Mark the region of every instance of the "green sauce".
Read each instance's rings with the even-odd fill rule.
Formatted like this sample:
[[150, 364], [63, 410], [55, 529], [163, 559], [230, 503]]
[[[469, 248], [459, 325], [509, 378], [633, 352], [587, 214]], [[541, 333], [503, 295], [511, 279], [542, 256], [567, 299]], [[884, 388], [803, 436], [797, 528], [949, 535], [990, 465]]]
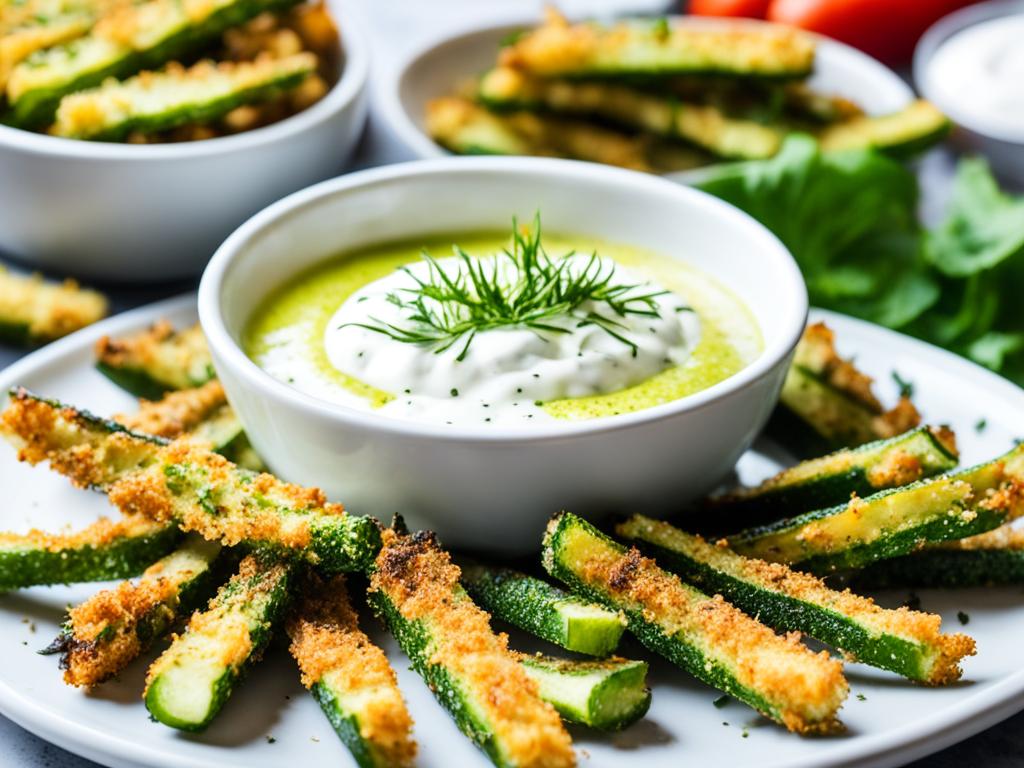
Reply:
[[[543, 406], [546, 412], [559, 419], [576, 420], [633, 412], [697, 393], [737, 373], [761, 352], [762, 342], [759, 329], [746, 307], [729, 291], [708, 276], [678, 260], [649, 251], [583, 237], [544, 234], [544, 244], [549, 254], [559, 255], [573, 249], [579, 252], [596, 251], [681, 296], [698, 313], [701, 323], [701, 337], [690, 358], [682, 365], [670, 368], [637, 385], [614, 393], [550, 401]], [[296, 357], [307, 361], [323, 385], [342, 389], [366, 399], [371, 407], [380, 407], [399, 393], [384, 392], [338, 371], [329, 363], [323, 342], [327, 324], [340, 305], [356, 291], [403, 265], [417, 261], [423, 247], [439, 258], [450, 255], [453, 241], [472, 255], [487, 255], [507, 246], [507, 236], [494, 233], [470, 233], [410, 242], [399, 242], [346, 254], [303, 273], [271, 294], [255, 311], [242, 338], [247, 355], [257, 363], [278, 344], [287, 343]]]

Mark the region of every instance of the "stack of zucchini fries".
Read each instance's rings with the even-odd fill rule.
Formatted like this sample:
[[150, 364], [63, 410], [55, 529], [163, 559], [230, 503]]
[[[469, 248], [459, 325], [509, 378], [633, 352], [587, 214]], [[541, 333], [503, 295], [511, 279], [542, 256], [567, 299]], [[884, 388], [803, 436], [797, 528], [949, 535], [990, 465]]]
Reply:
[[[300, 676], [359, 766], [406, 766], [415, 762], [413, 725], [388, 659], [361, 629], [347, 589], [367, 580], [367, 601], [461, 730], [498, 766], [572, 766], [576, 759], [565, 721], [604, 731], [622, 729], [644, 716], [651, 702], [646, 662], [615, 655], [626, 631], [641, 645], [797, 734], [826, 734], [842, 729], [837, 714], [849, 691], [840, 659], [855, 660], [930, 686], [959, 680], [961, 659], [975, 652], [972, 638], [940, 631], [940, 617], [908, 608], [886, 609], [867, 598], [825, 583], [835, 573], [850, 574], [866, 584], [958, 586], [1024, 577], [1024, 539], [1006, 525], [1024, 512], [1024, 446], [971, 469], [958, 468], [955, 441], [946, 429], [921, 427], [805, 461], [750, 489], [714, 498], [699, 516], [676, 523], [701, 522], [714, 539], [636, 514], [606, 533], [567, 511], [553, 518], [544, 534], [541, 565], [553, 579], [450, 557], [433, 534], [346, 513], [316, 489], [297, 487], [263, 472], [216, 380], [201, 333], [160, 324], [131, 338], [100, 342], [97, 367], [118, 384], [146, 397], [137, 413], [105, 419], [17, 389], [0, 417], [0, 430], [27, 463], [48, 463], [76, 485], [105, 493], [122, 515], [71, 533], [4, 534], [0, 539], [0, 589], [129, 578], [70, 609], [62, 631], [47, 651], [60, 654], [66, 683], [90, 688], [109, 680], [156, 643], [171, 639], [148, 672], [143, 698], [152, 718], [172, 728], [198, 732], [209, 726], [276, 632], [286, 633]], [[491, 619], [510, 624], [568, 652], [558, 657], [514, 651]], [[809, 427], [838, 411], [826, 398], [851, 396], [823, 378], [818, 408], [799, 412]], [[877, 408], [845, 409], [846, 417], [878, 421]], [[833, 648], [839, 656], [804, 646], [804, 635]], [[870, 379], [857, 385], [870, 395]]]

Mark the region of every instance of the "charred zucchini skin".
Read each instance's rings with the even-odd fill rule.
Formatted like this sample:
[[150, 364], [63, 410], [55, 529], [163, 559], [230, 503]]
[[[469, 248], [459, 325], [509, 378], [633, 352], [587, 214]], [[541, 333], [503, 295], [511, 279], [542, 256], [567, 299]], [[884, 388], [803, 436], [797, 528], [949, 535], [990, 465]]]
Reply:
[[228, 661], [219, 661], [221, 672], [209, 685], [205, 707], [198, 716], [180, 712], [176, 704], [177, 693], [174, 689], [183, 682], [182, 675], [189, 676], [196, 665], [200, 667], [207, 661], [190, 645], [193, 636], [189, 629], [175, 640], [151, 669], [144, 697], [145, 705], [154, 719], [170, 727], [189, 732], [199, 732], [205, 729], [220, 711], [251, 663], [260, 657], [290, 601], [292, 568], [275, 563], [263, 555], [253, 555], [259, 566], [255, 573], [247, 574], [244, 568], [221, 589], [211, 603], [206, 615], [213, 618], [213, 625], [205, 627], [203, 634], [214, 642], [221, 640], [217, 634], [221, 621], [239, 613], [246, 620], [249, 644], [244, 658]]
[[134, 536], [120, 536], [107, 543], [97, 545], [88, 543], [51, 548], [13, 543], [0, 545], [0, 590], [10, 590], [40, 585], [65, 584], [123, 579], [138, 575], [154, 562], [171, 551], [182, 537], [176, 526], [154, 524], [153, 528]]
[[618, 613], [597, 605], [577, 599], [544, 581], [512, 570], [471, 565], [462, 569], [464, 587], [475, 601], [494, 616], [568, 650], [595, 656], [606, 656], [615, 650], [625, 626], [625, 619]]
[[859, 589], [882, 589], [911, 587], [949, 589], [994, 586], [1015, 586], [1024, 584], [1024, 550], [1014, 549], [928, 549], [913, 554], [876, 563], [852, 575], [852, 584]]
[[718, 568], [700, 558], [698, 548], [688, 551], [661, 545], [652, 540], [657, 537], [645, 534], [640, 526], [631, 525], [631, 520], [617, 528], [619, 534], [624, 536], [664, 567], [708, 594], [720, 594], [743, 611], [779, 631], [798, 631], [848, 653], [861, 662], [902, 675], [912, 680], [927, 681], [929, 672], [925, 651], [918, 643], [885, 633], [872, 632], [850, 617], [824, 606], [796, 598], [771, 588], [771, 584], [758, 584]]
[[[865, 497], [886, 489], [951, 471], [956, 467], [959, 457], [926, 426], [896, 437], [877, 441], [804, 462], [781, 473], [764, 486], [716, 500], [707, 513], [709, 530], [733, 532], [845, 502], [854, 494]], [[904, 479], [897, 474], [887, 478], [883, 472], [876, 475], [871, 472], [904, 457], [919, 466], [918, 476]]]

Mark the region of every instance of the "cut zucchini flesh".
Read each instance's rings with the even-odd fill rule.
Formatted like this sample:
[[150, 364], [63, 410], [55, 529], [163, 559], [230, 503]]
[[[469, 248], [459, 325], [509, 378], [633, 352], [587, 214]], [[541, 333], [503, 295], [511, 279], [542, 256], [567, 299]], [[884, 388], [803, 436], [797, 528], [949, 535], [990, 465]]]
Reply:
[[923, 151], [941, 140], [951, 129], [951, 121], [936, 107], [926, 100], [917, 100], [896, 113], [880, 116], [863, 116], [828, 126], [817, 136], [823, 151], [834, 151], [873, 148], [901, 156], [909, 156]]
[[288, 603], [291, 566], [251, 554], [241, 562], [238, 571], [210, 602], [208, 609], [193, 616], [186, 629], [150, 667], [143, 696], [146, 707], [153, 718], [167, 726], [193, 732], [203, 731], [221, 710], [248, 665], [259, 659]]
[[615, 650], [626, 624], [624, 616], [620, 612], [608, 610], [603, 606], [574, 597], [540, 579], [512, 570], [470, 565], [462, 569], [463, 585], [476, 603], [496, 617], [568, 650], [595, 656], [607, 656]]
[[769, 434], [800, 457], [813, 457], [831, 451], [896, 436], [920, 425], [920, 416], [908, 397], [902, 397], [895, 407], [886, 411], [872, 392], [872, 379], [854, 366], [852, 362], [839, 356], [835, 348], [833, 332], [822, 323], [809, 325], [796, 349], [794, 361], [787, 375], [780, 398], [780, 403], [768, 427]]
[[1004, 526], [980, 535], [927, 548], [913, 554], [876, 563], [853, 574], [853, 581], [858, 588], [893, 588], [910, 587], [943, 589], [1024, 584], [1024, 530]]
[[0, 265], [0, 341], [26, 345], [45, 342], [61, 337], [102, 319], [107, 313], [108, 304], [106, 298], [97, 292], [80, 288], [74, 280], [68, 280], [61, 284], [46, 282], [39, 275], [25, 276], [13, 274]]
[[145, 72], [122, 82], [108, 81], [96, 88], [67, 95], [61, 100], [52, 131], [54, 135], [71, 138], [110, 141], [121, 141], [131, 132], [154, 133], [186, 124], [212, 122], [239, 106], [269, 99], [301, 84], [316, 67], [316, 58], [312, 53], [304, 52], [280, 59], [262, 58], [252, 62], [221, 62], [203, 61], [187, 69], [173, 63], [161, 72]]
[[10, 590], [38, 585], [65, 584], [128, 578], [136, 575], [174, 548], [181, 536], [175, 526], [139, 515], [130, 515], [114, 521], [104, 518], [75, 533], [51, 534], [36, 530], [24, 534], [0, 533], [0, 590]]
[[6, 31], [0, 29], [0, 93], [5, 86], [10, 73], [15, 66], [37, 51], [67, 42], [86, 34], [93, 25], [94, 18], [90, 13], [68, 12], [53, 18], [41, 17], [43, 19]]
[[652, 694], [646, 684], [647, 663], [615, 657], [598, 660], [575, 661], [539, 655], [518, 654], [520, 663], [527, 674], [537, 685], [541, 698], [551, 704], [566, 721], [606, 731], [621, 730], [643, 717], [649, 708]]
[[19, 458], [34, 464], [48, 459], [52, 468], [70, 478], [77, 485], [106, 492], [113, 503], [125, 512], [175, 524], [230, 547], [243, 542], [310, 562], [327, 572], [363, 570], [371, 564], [381, 543], [378, 524], [371, 518], [345, 514], [340, 505], [327, 502], [321, 490], [285, 483], [272, 476], [241, 469], [204, 446], [183, 439], [169, 444], [157, 438], [132, 433], [119, 424], [16, 390], [0, 420], [0, 430], [20, 448]]
[[160, 321], [148, 329], [132, 336], [120, 339], [102, 338], [96, 346], [97, 368], [116, 384], [136, 396], [154, 401], [158, 400], [168, 392], [198, 387], [215, 378], [216, 374], [205, 338], [199, 325], [177, 332], [167, 321]]
[[799, 565], [802, 570], [825, 573], [839, 569], [862, 567], [872, 562], [910, 553], [929, 543], [965, 538], [997, 527], [1024, 513], [1024, 447], [1018, 446], [1002, 457], [969, 469], [877, 493], [864, 499], [854, 498], [847, 504], [810, 512], [791, 519], [745, 531], [729, 537], [729, 545], [741, 554], [765, 560]]
[[705, 514], [709, 519], [708, 525], [716, 530], [732, 532], [845, 502], [853, 495], [864, 496], [953, 470], [959, 462], [955, 439], [949, 429], [922, 427], [892, 438], [877, 441], [802, 462], [779, 473], [753, 488], [743, 490], [715, 499]]
[[489, 109], [500, 110], [548, 111], [562, 115], [597, 118], [612, 122], [627, 129], [647, 131], [660, 136], [692, 143], [718, 157], [736, 159], [761, 159], [773, 156], [781, 145], [782, 132], [751, 120], [731, 118], [715, 106], [683, 102], [614, 83], [533, 79], [519, 70], [501, 67], [486, 73], [480, 83], [478, 97]]
[[799, 79], [810, 75], [813, 69], [815, 48], [813, 39], [795, 29], [779, 26], [702, 28], [668, 23], [664, 20], [620, 22], [612, 26], [603, 26], [593, 23], [570, 24], [555, 14], [549, 14], [547, 23], [521, 36], [512, 44], [502, 49], [499, 61], [502, 65], [521, 69], [540, 77], [598, 78], [695, 74], [719, 74], [751, 77]]
[[723, 691], [799, 734], [830, 732], [838, 728], [837, 712], [849, 690], [840, 663], [825, 652], [815, 654], [801, 644], [796, 634], [782, 637], [719, 597], [711, 597], [684, 583], [633, 549], [627, 549], [576, 516], [564, 512], [550, 521], [544, 540], [543, 562], [548, 571], [576, 592], [626, 614], [631, 632], [650, 650], [660, 654], [704, 682]]
[[647, 158], [648, 146], [642, 139], [583, 122], [560, 119], [525, 112], [497, 115], [466, 99], [456, 98], [442, 98], [431, 101], [427, 107], [426, 125], [428, 133], [440, 144], [456, 154], [477, 155], [530, 155], [559, 157], [597, 162], [643, 171], [653, 170]]
[[474, 604], [460, 584], [460, 572], [428, 532], [406, 535], [389, 530], [384, 532], [384, 543], [371, 576], [369, 601], [442, 706], [448, 710], [459, 729], [479, 747], [497, 766], [547, 768], [576, 765], [571, 740], [554, 708], [539, 698], [536, 685], [507, 648], [507, 637], [492, 632], [488, 615]]
[[960, 659], [975, 652], [974, 640], [961, 634], [941, 634], [941, 617], [914, 611], [884, 609], [868, 598], [831, 589], [816, 577], [789, 569], [786, 565], [747, 558], [662, 522], [637, 515], [616, 527], [617, 534], [635, 543], [668, 570], [709, 594], [719, 594], [741, 610], [780, 631], [798, 631], [840, 649], [848, 658], [898, 673], [913, 680], [936, 685], [954, 682], [961, 677]]
[[109, 14], [100, 20], [87, 35], [65, 44], [36, 52], [13, 69], [7, 83], [8, 112], [6, 121], [20, 128], [37, 128], [52, 122], [60, 100], [67, 94], [98, 86], [109, 78], [123, 78], [145, 69], [156, 69], [168, 62], [186, 55], [220, 36], [226, 29], [238, 25], [263, 12], [288, 6], [288, 0], [149, 0], [136, 5], [128, 5]]
[[286, 625], [291, 640], [290, 650], [300, 669], [303, 683], [318, 701], [332, 726], [360, 768], [402, 768], [413, 765], [417, 746], [412, 737], [412, 721], [397, 685], [397, 678], [384, 653], [359, 629], [357, 616], [348, 599], [344, 578], [339, 575], [326, 584], [313, 575], [302, 591], [306, 595]]
[[95, 686], [116, 675], [160, 638], [182, 617], [189, 615], [210, 597], [213, 586], [213, 566], [222, 551], [219, 544], [206, 541], [193, 534], [188, 537], [179, 548], [150, 566], [137, 582], [124, 582], [116, 588], [102, 591], [70, 610], [66, 628], [47, 651], [60, 652], [65, 683], [75, 686]]

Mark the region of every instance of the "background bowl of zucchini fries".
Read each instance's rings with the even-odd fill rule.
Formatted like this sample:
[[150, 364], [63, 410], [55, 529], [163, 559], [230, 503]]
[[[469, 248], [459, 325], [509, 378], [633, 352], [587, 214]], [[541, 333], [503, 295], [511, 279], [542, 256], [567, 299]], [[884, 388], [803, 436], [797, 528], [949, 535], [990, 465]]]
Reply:
[[[921, 150], [945, 134], [949, 122], [928, 102], [914, 101], [913, 92], [895, 73], [869, 56], [834, 40], [750, 20], [673, 17], [604, 27], [613, 38], [629, 28], [636, 34], [626, 59], [610, 53], [597, 71], [558, 62], [579, 43], [572, 32], [589, 24], [575, 25], [562, 41], [550, 32], [566, 21], [551, 15], [543, 25], [535, 18], [520, 18], [446, 37], [409, 57], [386, 88], [382, 106], [399, 139], [420, 158], [448, 154], [537, 154], [595, 161], [672, 175], [682, 180], [699, 178], [709, 164], [771, 156], [790, 130], [817, 133], [825, 146], [837, 149], [871, 144], [903, 155]], [[654, 61], [642, 46], [668, 52], [677, 47], [672, 34], [708, 33], [698, 47], [712, 50], [718, 68], [765, 36], [768, 48], [780, 55], [799, 54], [794, 71], [761, 72], [771, 61], [753, 61], [754, 70], [741, 69], [707, 77], [702, 64]], [[537, 45], [522, 55], [515, 50], [533, 29]], [[731, 35], [750, 36], [750, 40], [732, 40]], [[603, 41], [592, 37], [596, 52]]]
[[[806, 287], [790, 255], [773, 235], [738, 210], [699, 192], [654, 177], [593, 164], [543, 158], [480, 158], [442, 158], [358, 172], [296, 193], [252, 218], [229, 238], [210, 262], [200, 286], [199, 312], [219, 375], [255, 446], [271, 467], [299, 483], [316, 478], [329, 495], [347, 498], [348, 507], [375, 514], [408, 513], [412, 523], [436, 529], [450, 543], [524, 552], [535, 544], [532, 533], [551, 514], [566, 505], [607, 511], [622, 505], [657, 513], [709, 489], [730, 469], [768, 417], [807, 313]], [[694, 265], [734, 292], [750, 310], [764, 339], [763, 350], [746, 368], [701, 392], [636, 412], [528, 428], [434, 425], [390, 418], [324, 401], [279, 381], [247, 357], [240, 344], [241, 333], [265, 296], [304, 270], [357, 248], [454, 232], [501, 230], [510, 215], [525, 220], [540, 210], [547, 231], [577, 234], [662, 252]], [[249, 278], [261, 274], [259, 286]]]
[[[162, 280], [196, 274], [229, 232], [253, 212], [284, 195], [339, 172], [353, 149], [364, 125], [368, 55], [363, 38], [339, 2], [307, 3], [240, 0], [177, 4], [162, 0], [133, 4], [116, 0], [26, 0], [5, 5], [6, 23], [0, 31], [0, 83], [4, 88], [0, 126], [0, 199], [0, 250], [30, 265], [90, 278], [117, 281]], [[18, 8], [35, 3], [45, 10], [26, 20], [17, 18]]]

